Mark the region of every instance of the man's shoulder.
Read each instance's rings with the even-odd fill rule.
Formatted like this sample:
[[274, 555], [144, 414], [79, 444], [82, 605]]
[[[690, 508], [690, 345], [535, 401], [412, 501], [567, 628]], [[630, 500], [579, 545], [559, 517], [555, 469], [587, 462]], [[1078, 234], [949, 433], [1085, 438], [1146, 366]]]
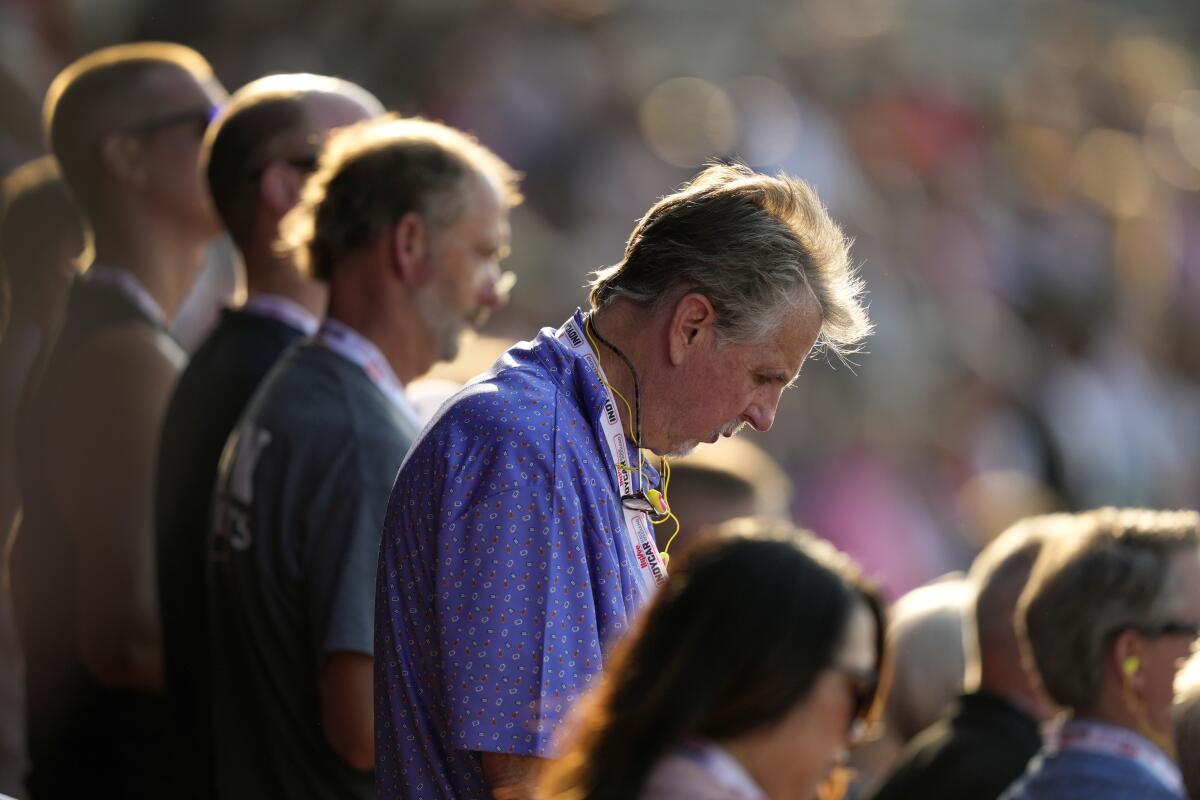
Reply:
[[286, 352], [267, 373], [247, 408], [243, 421], [250, 420], [258, 427], [278, 432], [295, 431], [300, 434], [317, 435], [327, 432], [340, 436], [345, 434], [350, 424], [344, 381], [333, 362], [314, 345], [302, 345]]
[[247, 377], [261, 379], [292, 343], [300, 339], [302, 334], [276, 321], [233, 310], [225, 310], [217, 325], [192, 355], [180, 379], [181, 385], [194, 386], [202, 390], [218, 382], [243, 379]]
[[409, 436], [399, 425], [386, 399], [360, 368], [318, 344], [309, 342], [290, 348], [269, 371], [251, 400], [239, 426], [247, 424], [267, 432], [275, 441], [286, 440], [294, 444], [292, 451], [355, 452], [369, 458], [376, 453], [389, 462], [388, 470], [393, 471], [399, 464], [390, 464], [397, 454], [401, 455], [411, 443]]
[[1134, 761], [1105, 754], [1074, 751], [1065, 751], [1045, 753], [1032, 762], [1028, 773], [1004, 797], [1010, 800], [1101, 800], [1136, 797], [1140, 800], [1177, 800], [1177, 796]]
[[906, 748], [892, 774], [875, 795], [875, 800], [912, 797], [972, 797], [995, 796], [1022, 774], [1031, 754], [1015, 755], [1007, 744], [982, 731], [952, 726], [944, 718], [918, 735]]

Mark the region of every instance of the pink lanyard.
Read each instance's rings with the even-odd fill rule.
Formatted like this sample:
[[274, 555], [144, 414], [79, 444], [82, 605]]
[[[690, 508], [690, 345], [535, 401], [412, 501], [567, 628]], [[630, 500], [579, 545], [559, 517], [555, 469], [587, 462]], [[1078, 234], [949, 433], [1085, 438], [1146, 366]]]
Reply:
[[335, 319], [327, 318], [321, 324], [316, 336], [316, 341], [361, 368], [372, 382], [379, 388], [397, 410], [419, 430], [423, 427], [419, 416], [408, 400], [403, 385], [377, 347], [358, 332]]
[[1136, 762], [1153, 775], [1158, 781], [1181, 797], [1184, 797], [1184, 787], [1178, 767], [1159, 749], [1133, 731], [1111, 725], [1082, 720], [1068, 720], [1056, 732], [1052, 731], [1048, 734], [1048, 746], [1054, 748], [1112, 755]]
[[85, 274], [85, 280], [97, 284], [109, 286], [118, 290], [136, 305], [143, 314], [164, 327], [168, 326], [168, 318], [162, 307], [139, 280], [129, 271], [94, 262]]
[[308, 336], [315, 335], [321, 323], [318, 318], [297, 302], [278, 295], [262, 293], [254, 293], [249, 296], [241, 308], [245, 312], [258, 316], [278, 321]]

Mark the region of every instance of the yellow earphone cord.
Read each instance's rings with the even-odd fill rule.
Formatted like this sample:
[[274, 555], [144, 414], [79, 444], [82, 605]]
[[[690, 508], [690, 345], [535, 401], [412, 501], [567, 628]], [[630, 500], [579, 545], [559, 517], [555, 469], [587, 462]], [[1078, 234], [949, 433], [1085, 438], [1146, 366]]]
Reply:
[[[671, 474], [669, 462], [665, 456], [661, 459], [663, 482], [662, 498], [667, 511], [656, 519], [651, 517], [650, 522], [655, 525], [663, 524], [669, 520], [675, 522], [675, 528], [668, 540], [661, 553], [665, 565], [669, 565], [669, 548], [681, 530], [681, 522], [670, 510], [668, 495]], [[625, 397], [603, 377], [603, 372], [598, 370], [599, 379], [626, 407], [629, 419], [633, 421], [635, 416], [631, 405]], [[592, 348], [599, 358], [600, 349], [592, 337], [590, 315], [585, 321], [585, 333]], [[644, 482], [645, 478], [642, 466], [634, 467], [628, 464], [617, 464], [618, 469], [623, 469], [630, 472], [637, 472]], [[640, 430], [630, 436], [633, 445], [638, 448], [639, 463], [643, 458], [639, 440]]]

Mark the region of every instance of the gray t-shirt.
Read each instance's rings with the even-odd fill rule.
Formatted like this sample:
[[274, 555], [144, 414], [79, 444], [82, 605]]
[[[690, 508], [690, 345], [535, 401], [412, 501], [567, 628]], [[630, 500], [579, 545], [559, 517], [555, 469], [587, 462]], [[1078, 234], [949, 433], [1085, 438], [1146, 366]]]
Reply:
[[394, 476], [417, 432], [359, 367], [319, 344], [309, 341], [291, 350], [264, 380], [230, 438], [221, 461], [208, 552], [208, 578], [214, 685], [213, 705], [218, 795], [225, 798], [374, 797], [373, 776], [349, 768], [328, 745], [321, 726], [319, 680], [324, 656], [334, 652], [373, 654], [373, 603], [380, 532]]

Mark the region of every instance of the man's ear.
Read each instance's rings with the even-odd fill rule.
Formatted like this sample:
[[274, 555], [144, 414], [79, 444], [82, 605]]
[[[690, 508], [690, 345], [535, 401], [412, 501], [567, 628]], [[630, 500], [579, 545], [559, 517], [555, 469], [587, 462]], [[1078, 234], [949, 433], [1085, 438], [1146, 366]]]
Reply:
[[716, 314], [710, 301], [702, 294], [695, 292], [688, 292], [677, 302], [670, 321], [668, 351], [672, 365], [677, 366], [700, 348], [710, 346], [715, 336], [715, 328]]
[[421, 215], [415, 212], [409, 212], [393, 225], [391, 238], [392, 244], [393, 267], [402, 281], [413, 288], [418, 288], [428, 281], [432, 274], [433, 268], [430, 247], [429, 231]]
[[283, 161], [271, 161], [258, 179], [258, 193], [259, 201], [264, 204], [274, 218], [280, 219], [298, 203], [305, 179], [304, 175]]
[[1139, 690], [1145, 682], [1142, 660], [1144, 647], [1142, 636], [1132, 629], [1126, 629], [1119, 632], [1115, 637], [1108, 653], [1109, 665], [1116, 673], [1121, 684]]
[[120, 182], [139, 187], [145, 184], [148, 174], [141, 142], [137, 137], [120, 134], [110, 134], [101, 141], [100, 149], [101, 161], [107, 172]]

